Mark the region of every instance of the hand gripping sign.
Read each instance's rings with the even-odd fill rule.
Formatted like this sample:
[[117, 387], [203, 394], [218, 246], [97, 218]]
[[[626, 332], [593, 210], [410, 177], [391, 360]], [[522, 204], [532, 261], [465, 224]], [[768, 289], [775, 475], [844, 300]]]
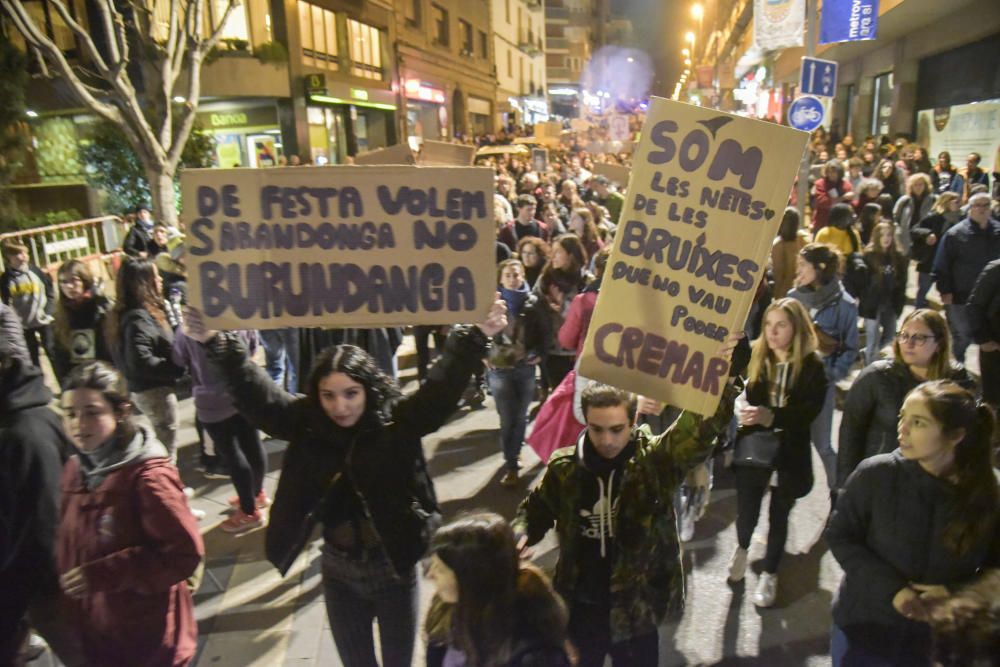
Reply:
[[490, 309], [495, 293], [495, 233], [492, 219], [493, 177], [488, 167], [344, 166], [294, 169], [186, 170], [181, 177], [187, 224], [186, 248], [191, 304], [202, 310], [209, 327], [225, 329], [300, 327], [364, 327], [480, 321]]
[[715, 412], [728, 374], [729, 363], [714, 356], [729, 332], [742, 329], [760, 279], [809, 135], [783, 126], [653, 97], [634, 157], [628, 194], [582, 354], [580, 374], [707, 416]]

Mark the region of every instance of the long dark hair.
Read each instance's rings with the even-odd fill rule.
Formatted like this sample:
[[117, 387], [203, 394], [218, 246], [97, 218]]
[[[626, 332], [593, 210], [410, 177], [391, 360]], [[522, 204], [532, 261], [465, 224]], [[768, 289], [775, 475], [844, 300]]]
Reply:
[[936, 380], [919, 385], [909, 393], [924, 399], [931, 414], [940, 425], [944, 436], [953, 435], [964, 429], [965, 434], [955, 447], [952, 474], [956, 477], [954, 517], [944, 531], [945, 546], [960, 556], [994, 530], [999, 517], [997, 508], [1000, 493], [992, 465], [992, 439], [995, 427], [995, 415], [990, 407], [977, 401], [973, 394], [956, 383], [948, 380]]
[[778, 235], [782, 241], [789, 242], [795, 241], [798, 236], [798, 232], [801, 226], [801, 218], [798, 210], [794, 207], [786, 207], [778, 231]]
[[439, 529], [432, 540], [431, 551], [454, 572], [458, 587], [458, 598], [453, 614], [452, 627], [453, 643], [465, 653], [469, 667], [491, 667], [508, 663], [517, 631], [529, 632], [544, 645], [554, 648], [564, 648], [566, 640], [566, 608], [542, 573], [528, 565], [521, 564], [513, 533], [507, 521], [497, 514], [482, 512], [461, 517]]
[[109, 346], [120, 343], [119, 336], [121, 332], [121, 320], [126, 312], [136, 309], [146, 310], [166, 332], [170, 329], [162, 296], [156, 289], [156, 268], [154, 263], [146, 259], [129, 257], [124, 261], [116, 278], [116, 302], [107, 319], [107, 340]]
[[79, 306], [68, 301], [62, 293], [61, 281], [75, 278], [80, 280], [84, 290], [83, 301], [90, 301], [96, 296], [94, 292], [95, 280], [91, 272], [83, 262], [75, 259], [71, 259], [63, 263], [57, 272], [58, 298], [55, 309], [53, 327], [56, 339], [63, 347], [68, 347], [71, 343], [70, 312]]
[[394, 381], [379, 369], [373, 357], [364, 350], [356, 346], [347, 344], [330, 347], [323, 351], [315, 360], [309, 375], [306, 394], [315, 407], [320, 408], [319, 385], [324, 378], [333, 373], [343, 373], [364, 387], [366, 403], [362, 421], [369, 424], [384, 422], [388, 417], [392, 401], [400, 395], [400, 390]]
[[117, 446], [124, 447], [134, 438], [137, 428], [132, 417], [132, 403], [125, 379], [119, 371], [109, 364], [102, 361], [94, 361], [75, 367], [67, 377], [63, 386], [63, 392], [82, 389], [98, 391], [111, 406], [118, 419], [118, 424], [114, 438]]
[[557, 244], [566, 251], [570, 258], [570, 266], [565, 269], [556, 269], [552, 263], [551, 254], [538, 279], [542, 293], [555, 283], [564, 293], [581, 289], [584, 285], [583, 268], [587, 265], [588, 259], [587, 253], [580, 238], [576, 234], [567, 233], [557, 237], [553, 242], [553, 253]]

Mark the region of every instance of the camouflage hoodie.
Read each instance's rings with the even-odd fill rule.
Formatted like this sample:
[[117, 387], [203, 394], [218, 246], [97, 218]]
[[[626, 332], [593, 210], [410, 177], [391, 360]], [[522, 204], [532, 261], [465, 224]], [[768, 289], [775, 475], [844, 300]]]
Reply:
[[[670, 428], [659, 436], [653, 436], [647, 425], [634, 430], [635, 455], [625, 464], [623, 474], [615, 481], [620, 487], [617, 510], [612, 516], [615, 545], [610, 582], [612, 641], [618, 642], [653, 632], [667, 614], [680, 613], [684, 602], [684, 578], [672, 498], [688, 471], [707, 457], [713, 448], [716, 436], [723, 432], [733, 413], [733, 404], [739, 388], [728, 384], [716, 413], [708, 420], [685, 410]], [[586, 517], [580, 511], [582, 490], [596, 483], [587, 477], [595, 475], [584, 464], [578, 447], [558, 449], [550, 460], [543, 480], [521, 504], [514, 522], [515, 532], [526, 534], [529, 544], [536, 544], [554, 525], [559, 539], [560, 555], [554, 579], [555, 587], [568, 602], [575, 599], [575, 588], [582, 579], [579, 554]]]

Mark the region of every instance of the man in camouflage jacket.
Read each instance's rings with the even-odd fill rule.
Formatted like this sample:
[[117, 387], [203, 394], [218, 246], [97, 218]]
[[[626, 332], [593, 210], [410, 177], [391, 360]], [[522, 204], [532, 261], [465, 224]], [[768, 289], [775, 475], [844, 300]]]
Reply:
[[684, 599], [684, 578], [673, 506], [673, 495], [689, 470], [709, 456], [717, 437], [729, 423], [738, 390], [730, 380], [716, 413], [709, 420], [685, 410], [663, 434], [654, 437], [647, 426], [634, 428], [635, 400], [625, 391], [594, 383], [583, 392], [583, 411], [588, 425], [575, 446], [555, 451], [543, 479], [522, 503], [513, 526], [525, 545], [535, 545], [555, 524], [561, 550], [553, 582], [570, 607], [570, 636], [581, 656], [577, 667], [601, 666], [609, 652], [616, 667], [655, 667], [658, 663], [658, 626], [667, 614], [680, 613]]

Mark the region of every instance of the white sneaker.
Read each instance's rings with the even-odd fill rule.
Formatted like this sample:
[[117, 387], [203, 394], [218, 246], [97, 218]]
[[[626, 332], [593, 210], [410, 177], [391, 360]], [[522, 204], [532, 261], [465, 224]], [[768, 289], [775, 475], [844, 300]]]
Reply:
[[206, 512], [202, 510], [194, 508], [190, 508], [190, 512], [194, 518], [199, 521], [203, 520], [206, 516]]
[[746, 571], [748, 559], [748, 550], [738, 547], [730, 560], [728, 580], [735, 583], [743, 580]]
[[762, 572], [758, 581], [756, 589], [752, 597], [752, 601], [755, 606], [765, 608], [770, 607], [775, 603], [778, 579], [776, 574]]

